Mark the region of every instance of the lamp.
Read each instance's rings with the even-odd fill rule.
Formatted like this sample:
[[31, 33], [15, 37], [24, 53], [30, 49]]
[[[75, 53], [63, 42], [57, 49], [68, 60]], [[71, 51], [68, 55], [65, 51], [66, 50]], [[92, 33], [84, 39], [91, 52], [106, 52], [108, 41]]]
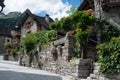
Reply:
[[0, 13], [2, 12], [4, 7], [5, 7], [4, 2], [4, 0], [0, 0], [0, 4], [1, 8]]

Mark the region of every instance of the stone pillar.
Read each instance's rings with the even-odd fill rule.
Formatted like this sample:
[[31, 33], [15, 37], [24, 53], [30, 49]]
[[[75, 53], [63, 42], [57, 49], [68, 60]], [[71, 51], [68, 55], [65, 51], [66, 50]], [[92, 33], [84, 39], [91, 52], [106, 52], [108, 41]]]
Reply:
[[75, 74], [74, 72], [73, 75], [75, 78], [87, 78], [90, 74], [91, 72], [92, 74], [92, 70], [93, 64], [92, 60], [88, 59], [80, 59], [82, 60], [77, 59], [75, 62], [76, 62], [76, 65], [74, 69], [75, 70]]

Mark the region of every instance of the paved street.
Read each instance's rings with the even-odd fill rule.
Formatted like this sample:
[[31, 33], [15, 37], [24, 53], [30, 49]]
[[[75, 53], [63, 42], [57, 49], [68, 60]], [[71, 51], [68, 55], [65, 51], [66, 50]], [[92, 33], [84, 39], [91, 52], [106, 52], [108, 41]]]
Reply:
[[44, 71], [31, 68], [30, 68], [19, 66], [17, 62], [8, 61], [4, 61], [0, 60], [0, 80], [71, 80], [69, 78], [61, 76], [57, 74], [52, 73]]

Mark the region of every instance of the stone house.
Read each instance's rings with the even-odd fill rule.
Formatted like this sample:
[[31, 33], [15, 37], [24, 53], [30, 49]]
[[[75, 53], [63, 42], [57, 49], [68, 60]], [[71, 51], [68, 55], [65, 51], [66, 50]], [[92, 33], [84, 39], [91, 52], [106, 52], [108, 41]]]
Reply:
[[50, 30], [49, 25], [52, 21], [53, 23], [53, 19], [49, 17], [49, 16], [47, 13], [45, 17], [43, 17], [37, 16], [31, 13], [30, 10], [27, 9], [22, 15], [22, 19], [21, 20], [18, 24], [17, 27], [18, 25], [18, 29], [20, 26], [21, 30], [21, 36], [23, 36], [28, 33], [35, 32], [39, 30]]
[[[109, 22], [113, 25], [119, 28], [120, 30], [120, 10], [119, 12], [120, 6], [119, 7], [120, 3], [120, 0], [83, 0], [82, 4], [78, 7], [78, 10], [83, 11], [81, 10], [86, 10], [91, 9], [95, 12], [92, 13], [95, 14], [96, 18], [101, 19], [101, 18], [104, 19]], [[100, 28], [99, 30], [98, 25], [94, 25], [93, 28], [91, 37], [89, 39], [89, 44], [91, 45], [90, 49], [90, 53], [92, 51], [94, 53], [96, 53], [96, 48], [95, 50], [96, 45], [100, 43], [102, 40], [100, 38], [101, 34], [100, 33]], [[91, 56], [93, 54], [88, 55], [92, 57], [95, 55]]]
[[96, 2], [96, 0], [94, 1], [95, 9], [96, 17], [99, 17], [97, 18], [102, 17], [104, 18], [115, 26], [117, 26], [120, 30], [120, 0], [105, 0], [100, 3]]
[[49, 16], [47, 13], [45, 17], [43, 17], [37, 16], [31, 13], [30, 10], [27, 9], [27, 10], [22, 13], [23, 14], [15, 12], [10, 12], [10, 13], [6, 15], [3, 13], [0, 14], [0, 48], [1, 46], [0, 54], [6, 54], [6, 51], [4, 47], [5, 42], [9, 42], [13, 43], [16, 47], [20, 47], [21, 37], [22, 36], [26, 36], [24, 35], [31, 32], [35, 32], [39, 30], [50, 30], [49, 25], [52, 21], [53, 23], [53, 19], [49, 17]]
[[[6, 42], [12, 42], [12, 37], [14, 36], [10, 33], [15, 30], [14, 26], [18, 23], [16, 22], [20, 20], [19, 19], [21, 13], [13, 12], [14, 13], [10, 13], [6, 15], [2, 13], [0, 15], [0, 55], [5, 55], [6, 53], [6, 51], [4, 45]], [[13, 15], [15, 16], [10, 16]]]
[[102, 17], [111, 22], [112, 24], [117, 26], [120, 27], [120, 10], [119, 12], [120, 6], [119, 7], [120, 3], [120, 0], [83, 0], [82, 4], [79, 6], [78, 10], [82, 10], [93, 9], [95, 14], [97, 18]]

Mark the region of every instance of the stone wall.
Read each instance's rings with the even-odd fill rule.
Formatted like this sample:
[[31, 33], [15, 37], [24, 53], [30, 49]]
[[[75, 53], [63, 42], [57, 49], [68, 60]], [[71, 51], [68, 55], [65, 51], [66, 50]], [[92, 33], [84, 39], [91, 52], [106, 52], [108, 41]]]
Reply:
[[[92, 74], [92, 62], [93, 64], [92, 60], [88, 59], [76, 59], [73, 57], [74, 55], [75, 38], [72, 36], [67, 37], [69, 38], [63, 38], [55, 41], [50, 44], [52, 45], [42, 46], [41, 48], [41, 52], [36, 53], [33, 55], [32, 56], [32, 60], [31, 67], [36, 68], [37, 68], [48, 71], [59, 74], [65, 76], [70, 76], [70, 77], [75, 79], [82, 78], [86, 78], [91, 72]], [[28, 56], [26, 55], [24, 55], [22, 59], [22, 65], [27, 66], [28, 64]], [[51, 49], [54, 47], [56, 47], [57, 53], [57, 57], [55, 60], [53, 54], [51, 53]], [[60, 49], [61, 47], [61, 51]]]
[[90, 74], [89, 78], [88, 76], [86, 80], [120, 80], [120, 74], [116, 75], [112, 74], [103, 74], [99, 72], [100, 64], [98, 63], [94, 63], [94, 69], [92, 74]]
[[5, 54], [5, 46], [4, 48], [5, 38], [7, 37], [3, 36], [0, 36], [0, 55], [3, 54]]
[[[104, 10], [102, 4], [100, 4], [95, 0], [94, 0], [95, 12], [96, 17], [99, 18], [101, 17], [105, 19], [115, 26], [117, 26], [120, 30], [120, 6], [118, 8], [117, 6], [109, 7], [108, 10]], [[108, 5], [112, 5], [112, 3], [110, 4], [106, 4]], [[117, 5], [120, 5], [120, 4], [119, 2]], [[113, 4], [114, 4], [114, 3], [113, 2]], [[106, 7], [107, 9], [107, 6]]]

